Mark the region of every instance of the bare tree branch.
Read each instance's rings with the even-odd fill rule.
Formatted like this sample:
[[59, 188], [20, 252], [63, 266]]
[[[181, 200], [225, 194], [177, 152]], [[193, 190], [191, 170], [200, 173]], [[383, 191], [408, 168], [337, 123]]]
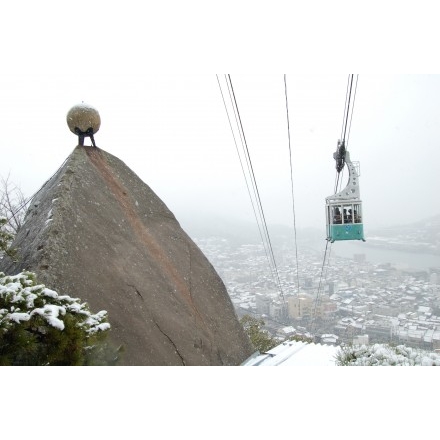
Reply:
[[0, 217], [4, 217], [8, 220], [5, 228], [15, 235], [22, 226], [26, 210], [26, 199], [20, 187], [10, 181], [10, 177], [9, 174], [6, 178], [0, 177]]

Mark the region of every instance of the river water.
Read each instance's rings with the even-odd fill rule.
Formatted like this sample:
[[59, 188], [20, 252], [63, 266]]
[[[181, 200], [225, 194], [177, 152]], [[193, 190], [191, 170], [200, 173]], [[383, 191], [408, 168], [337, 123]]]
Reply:
[[[390, 263], [398, 269], [408, 269], [429, 271], [430, 268], [436, 268], [438, 273], [440, 273], [440, 256], [422, 253], [408, 252], [371, 247], [366, 243], [359, 241], [340, 241], [331, 244], [331, 255], [346, 258], [353, 259], [355, 254], [365, 254], [366, 261], [373, 264], [377, 264]], [[325, 241], [318, 246], [317, 243], [312, 246], [315, 250], [324, 252], [325, 247]]]

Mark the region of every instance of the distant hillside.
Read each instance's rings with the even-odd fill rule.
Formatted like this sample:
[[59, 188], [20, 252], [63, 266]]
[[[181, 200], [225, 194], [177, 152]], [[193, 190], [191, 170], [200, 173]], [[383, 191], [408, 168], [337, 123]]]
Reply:
[[[429, 253], [440, 256], [440, 214], [414, 223], [369, 229], [365, 224], [366, 234], [366, 246], [404, 251]], [[191, 237], [198, 239], [213, 237], [220, 237], [226, 239], [235, 245], [261, 243], [260, 233], [255, 222], [248, 222], [234, 219], [203, 215], [199, 217], [180, 216], [181, 225]], [[285, 225], [272, 225], [268, 225], [271, 241], [274, 246], [293, 243], [294, 232], [293, 228]], [[324, 224], [322, 229], [310, 228], [297, 228], [297, 243], [309, 244], [324, 241], [326, 236]]]
[[252, 244], [261, 242], [257, 225], [254, 223], [250, 223], [238, 220], [224, 218], [215, 216], [205, 215], [181, 215], [179, 217], [179, 222], [184, 230], [193, 238], [200, 239], [204, 239], [212, 237], [218, 237], [226, 239], [236, 245], [245, 244]]
[[440, 255], [440, 215], [439, 215], [412, 223], [394, 226], [390, 227], [376, 228], [370, 231], [367, 238], [367, 245], [377, 247], [385, 247], [389, 249], [428, 253], [436, 255]]
[[[231, 218], [220, 217], [212, 215], [189, 216], [179, 215], [179, 221], [182, 227], [192, 238], [199, 239], [204, 239], [212, 237], [218, 237], [226, 239], [235, 245], [261, 243], [261, 236], [256, 222], [245, 221]], [[274, 246], [289, 243], [293, 243], [294, 235], [294, 228], [289, 226], [276, 224], [269, 224], [268, 228], [271, 241]], [[320, 229], [308, 228], [301, 229], [297, 228], [297, 238], [299, 242], [306, 242], [320, 240], [325, 240], [325, 229], [319, 230]]]

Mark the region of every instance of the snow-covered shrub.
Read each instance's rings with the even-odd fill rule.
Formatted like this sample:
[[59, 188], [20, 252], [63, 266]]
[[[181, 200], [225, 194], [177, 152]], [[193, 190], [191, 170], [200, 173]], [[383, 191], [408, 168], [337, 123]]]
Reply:
[[107, 322], [107, 312], [103, 311], [93, 314], [86, 303], [66, 295], [61, 295], [36, 282], [35, 273], [25, 272], [12, 276], [6, 276], [0, 271], [0, 365], [100, 365], [110, 363], [109, 359], [114, 356], [104, 342], [111, 325]]
[[440, 355], [436, 353], [428, 352], [403, 345], [395, 346], [391, 346], [384, 344], [375, 344], [371, 346], [362, 345], [356, 346], [350, 346], [341, 348], [336, 357], [336, 365], [341, 366], [440, 366]]
[[244, 315], [240, 320], [240, 321], [254, 348], [260, 352], [265, 353], [279, 344], [279, 341], [271, 336], [268, 331], [264, 329], [265, 321], [262, 319], [255, 318], [249, 315]]

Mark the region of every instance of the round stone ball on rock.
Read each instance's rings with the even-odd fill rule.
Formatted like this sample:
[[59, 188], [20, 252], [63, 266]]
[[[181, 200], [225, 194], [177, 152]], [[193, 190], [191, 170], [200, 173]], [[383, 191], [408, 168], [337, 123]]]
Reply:
[[68, 111], [67, 116], [67, 123], [70, 130], [73, 134], [78, 134], [76, 128], [80, 130], [82, 133], [86, 133], [90, 128], [93, 130], [93, 134], [99, 130], [101, 122], [100, 116], [97, 110], [91, 106], [85, 103], [81, 103], [74, 106]]

